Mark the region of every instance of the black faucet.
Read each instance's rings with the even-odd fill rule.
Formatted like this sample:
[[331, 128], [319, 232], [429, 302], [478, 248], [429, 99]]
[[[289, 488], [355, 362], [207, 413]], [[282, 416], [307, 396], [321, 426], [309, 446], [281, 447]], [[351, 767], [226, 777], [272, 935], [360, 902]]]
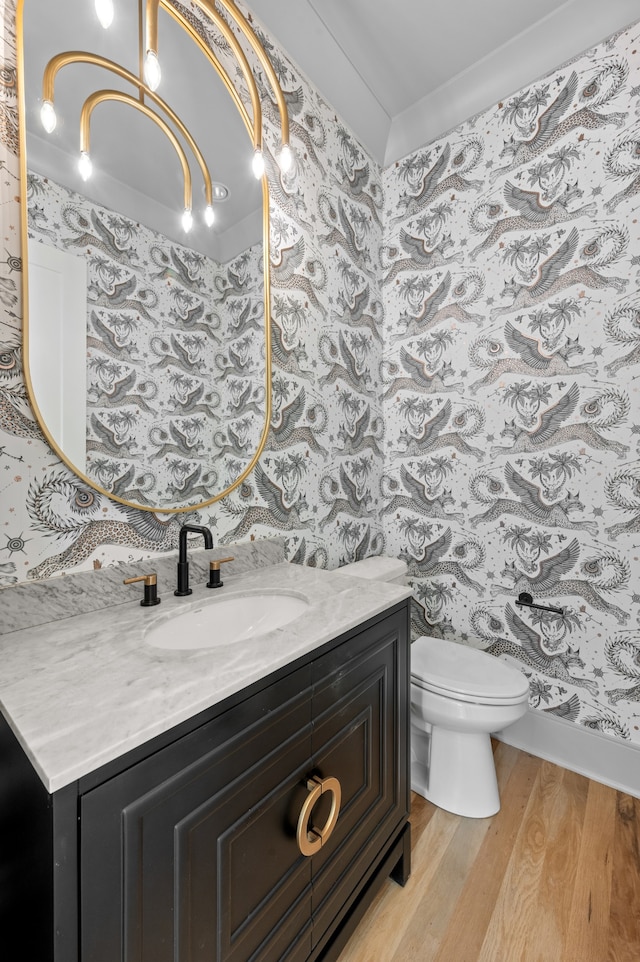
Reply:
[[188, 533], [197, 533], [203, 535], [206, 549], [213, 549], [213, 540], [211, 532], [207, 527], [197, 525], [185, 524], [181, 528], [179, 534], [179, 558], [177, 566], [177, 587], [174, 593], [177, 596], [186, 596], [191, 594], [192, 590], [189, 586], [189, 566], [187, 560], [187, 537]]

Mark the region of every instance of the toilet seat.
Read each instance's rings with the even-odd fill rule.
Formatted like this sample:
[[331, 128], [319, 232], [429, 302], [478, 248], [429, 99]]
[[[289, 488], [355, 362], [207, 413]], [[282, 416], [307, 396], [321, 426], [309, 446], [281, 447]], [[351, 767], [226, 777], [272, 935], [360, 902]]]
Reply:
[[421, 689], [465, 702], [490, 705], [511, 705], [519, 703], [528, 697], [529, 683], [521, 671], [482, 651], [463, 645], [423, 635], [411, 645], [411, 682]]

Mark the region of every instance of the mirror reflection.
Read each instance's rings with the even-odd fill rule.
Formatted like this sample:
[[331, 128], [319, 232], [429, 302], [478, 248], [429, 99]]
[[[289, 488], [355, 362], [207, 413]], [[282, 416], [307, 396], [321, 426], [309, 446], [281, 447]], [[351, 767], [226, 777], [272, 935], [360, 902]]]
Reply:
[[67, 51], [86, 51], [139, 75], [141, 7], [138, 0], [116, 3], [113, 23], [105, 30], [87, 0], [24, 0], [24, 109], [27, 135], [26, 196], [28, 247], [28, 319], [25, 325], [27, 373], [42, 425], [67, 463], [103, 490], [140, 507], [157, 510], [183, 509], [220, 496], [249, 466], [266, 431], [265, 262], [266, 186], [252, 176], [251, 140], [231, 94], [198, 46], [161, 4], [157, 18], [163, 76], [156, 95], [170, 107], [160, 123], [148, 115], [156, 99], [98, 63], [65, 62], [55, 74], [55, 127], [47, 133], [42, 125], [43, 77], [50, 59]]

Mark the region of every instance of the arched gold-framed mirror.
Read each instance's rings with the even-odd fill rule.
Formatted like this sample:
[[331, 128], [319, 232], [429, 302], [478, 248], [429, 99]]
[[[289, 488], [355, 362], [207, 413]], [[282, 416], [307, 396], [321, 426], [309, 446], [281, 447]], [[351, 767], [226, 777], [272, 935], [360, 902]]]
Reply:
[[[284, 167], [289, 159], [287, 107], [274, 71], [254, 31], [231, 0], [196, 0], [188, 7], [175, 0], [114, 0], [115, 18], [107, 28], [100, 20], [110, 1], [64, 0], [17, 0], [25, 378], [32, 407], [47, 440], [60, 459], [88, 485], [119, 502], [159, 514], [196, 510], [227, 495], [251, 472], [264, 447], [271, 419], [269, 192], [262, 159], [263, 137], [260, 94], [269, 84], [280, 112], [280, 161]], [[160, 85], [145, 70], [145, 54], [163, 67]], [[82, 174], [70, 156], [82, 157]]]

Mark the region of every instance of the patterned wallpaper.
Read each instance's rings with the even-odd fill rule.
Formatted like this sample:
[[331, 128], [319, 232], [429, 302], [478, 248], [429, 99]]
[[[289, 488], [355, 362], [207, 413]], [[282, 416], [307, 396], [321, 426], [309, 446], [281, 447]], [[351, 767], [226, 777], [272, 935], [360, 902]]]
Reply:
[[244, 469], [258, 446], [265, 418], [248, 400], [264, 397], [264, 362], [260, 356], [264, 341], [264, 293], [261, 243], [243, 252], [225, 266], [214, 261], [37, 174], [29, 172], [27, 189], [29, 238], [84, 258], [87, 266], [87, 474], [110, 493], [141, 505], [179, 506], [204, 502], [229, 469], [230, 460]]
[[[379, 510], [383, 428], [379, 376], [382, 347], [382, 310], [379, 257], [382, 240], [382, 175], [331, 110], [264, 37], [288, 101], [295, 166], [285, 177], [267, 155], [271, 203], [273, 413], [270, 435], [258, 467], [242, 486], [221, 502], [199, 512], [197, 520], [212, 527], [218, 543], [287, 533], [289, 557], [303, 563], [334, 566], [384, 548]], [[0, 267], [4, 311], [0, 331], [3, 362], [0, 368], [0, 484], [2, 492], [0, 523], [0, 578], [4, 584], [141, 557], [176, 548], [179, 527], [186, 519], [127, 508], [96, 493], [71, 474], [49, 451], [26, 403], [22, 373], [16, 91], [14, 1], [2, 0], [2, 191], [4, 239], [9, 257]], [[263, 402], [259, 389], [249, 385], [239, 332], [235, 352], [227, 347], [221, 365], [242, 418], [256, 418]], [[224, 486], [236, 476], [245, 449], [231, 436], [215, 466]], [[180, 353], [166, 336], [167, 347], [158, 382], [185, 375], [197, 380], [198, 371], [185, 371], [176, 361]], [[264, 104], [268, 149], [277, 147], [278, 117], [268, 97]], [[183, 314], [193, 292], [180, 272], [171, 276]], [[193, 8], [188, 15], [201, 22], [200, 32], [224, 59], [228, 52]], [[105, 298], [101, 320], [114, 304]], [[146, 492], [142, 474], [138, 492]], [[146, 401], [146, 390], [136, 392]]]
[[[639, 294], [640, 228], [637, 215], [640, 193], [639, 28], [636, 24], [385, 171], [385, 231], [382, 261], [386, 323], [383, 365], [386, 454], [383, 484], [387, 550], [408, 560], [415, 594], [414, 630], [455, 639], [515, 659], [531, 679], [531, 705], [597, 730], [640, 743], [640, 561], [637, 554], [640, 513], [640, 298]], [[536, 603], [561, 609], [562, 614], [515, 606], [519, 592], [531, 593]]]
[[[271, 163], [273, 425], [261, 463], [245, 484], [199, 517], [221, 542], [285, 532], [291, 560], [330, 566], [382, 551], [407, 558], [415, 591], [414, 629], [451, 637], [518, 660], [532, 682], [532, 706], [622, 739], [639, 741], [640, 652], [637, 535], [639, 503], [637, 357], [638, 334], [637, 283], [639, 244], [634, 193], [639, 182], [636, 103], [639, 81], [635, 26], [382, 173], [283, 53], [264, 38], [287, 95], [296, 163], [286, 177]], [[173, 519], [121, 507], [85, 488], [47, 450], [25, 404], [21, 365], [13, 3], [0, 0], [4, 14], [2, 166], [3, 237], [8, 259], [0, 265], [3, 306], [0, 400], [0, 575], [6, 583], [174, 549], [183, 515]], [[560, 616], [514, 606], [520, 590], [564, 611]], [[267, 112], [273, 145], [276, 118]]]

